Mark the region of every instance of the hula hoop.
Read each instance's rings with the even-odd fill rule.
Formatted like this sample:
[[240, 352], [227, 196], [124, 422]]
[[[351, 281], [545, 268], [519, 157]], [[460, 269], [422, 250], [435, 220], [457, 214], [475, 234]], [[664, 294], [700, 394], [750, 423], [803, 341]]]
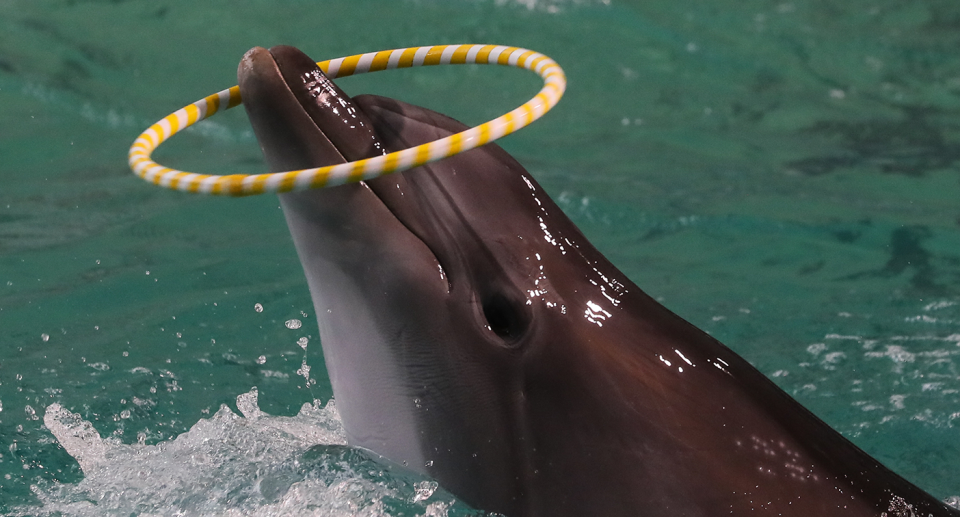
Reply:
[[140, 134], [129, 150], [128, 163], [135, 174], [148, 182], [174, 190], [215, 195], [243, 196], [274, 192], [278, 193], [331, 186], [371, 179], [386, 174], [402, 171], [476, 148], [522, 128], [541, 117], [559, 101], [566, 87], [565, 74], [557, 63], [545, 55], [522, 48], [490, 45], [439, 45], [388, 50], [344, 57], [316, 63], [329, 78], [336, 78], [389, 69], [452, 64], [497, 64], [530, 70], [541, 76], [545, 85], [532, 99], [506, 114], [462, 132], [428, 143], [378, 157], [324, 167], [266, 174], [246, 175], [211, 175], [185, 172], [163, 166], [151, 160], [151, 153], [173, 135], [218, 112], [240, 105], [242, 101], [238, 85], [197, 101], [165, 117]]

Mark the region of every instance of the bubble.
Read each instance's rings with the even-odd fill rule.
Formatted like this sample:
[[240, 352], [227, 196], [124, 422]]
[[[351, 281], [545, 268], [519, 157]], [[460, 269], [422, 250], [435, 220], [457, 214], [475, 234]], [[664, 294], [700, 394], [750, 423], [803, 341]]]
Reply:
[[263, 305], [259, 303], [256, 303], [254, 306], [254, 310], [259, 313], [263, 312]]
[[266, 357], [265, 355], [261, 355], [256, 359], [256, 363], [262, 365], [266, 363]]
[[285, 322], [285, 326], [289, 329], [297, 329], [301, 328], [302, 324], [301, 320], [295, 319], [290, 319]]
[[50, 337], [48, 334], [44, 333], [42, 333], [41, 336], [42, 341], [44, 342], [48, 342]]
[[302, 349], [306, 350], [308, 345], [308, 338], [306, 337], [302, 337], [298, 339], [297, 343]]

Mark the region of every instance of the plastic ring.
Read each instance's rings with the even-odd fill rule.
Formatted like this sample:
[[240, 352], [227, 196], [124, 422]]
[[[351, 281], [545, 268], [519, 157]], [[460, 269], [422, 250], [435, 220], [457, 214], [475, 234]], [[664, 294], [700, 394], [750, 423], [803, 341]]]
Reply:
[[325, 167], [257, 175], [210, 175], [185, 172], [166, 167], [151, 160], [152, 152], [173, 135], [220, 111], [240, 105], [242, 101], [238, 85], [224, 90], [193, 103], [165, 117], [140, 134], [129, 150], [128, 162], [133, 172], [146, 181], [174, 190], [215, 195], [243, 196], [272, 192], [284, 192], [326, 187], [370, 179], [394, 172], [402, 171], [481, 146], [524, 127], [542, 116], [558, 102], [566, 87], [565, 74], [558, 64], [545, 55], [522, 48], [490, 45], [440, 45], [388, 50], [339, 58], [316, 63], [329, 77], [334, 78], [390, 69], [451, 64], [499, 64], [532, 70], [543, 78], [544, 86], [532, 99], [506, 114], [462, 132], [432, 142], [378, 157]]

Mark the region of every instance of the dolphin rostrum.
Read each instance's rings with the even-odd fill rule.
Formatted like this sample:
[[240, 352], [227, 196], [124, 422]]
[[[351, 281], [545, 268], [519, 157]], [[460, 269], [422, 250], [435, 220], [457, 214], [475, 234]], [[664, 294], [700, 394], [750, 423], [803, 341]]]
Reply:
[[[959, 513], [881, 465], [812, 414], [734, 352], [650, 298], [597, 251], [519, 163], [496, 145], [490, 144], [426, 166], [361, 183], [279, 196], [309, 285], [319, 324], [324, 358], [349, 442], [432, 478], [470, 505], [510, 516], [748, 516], [957, 517]], [[244, 103], [270, 170], [283, 171], [351, 161], [432, 141], [467, 128], [444, 115], [388, 98], [344, 95], [300, 50], [282, 47], [254, 48], [243, 57], [238, 73]]]

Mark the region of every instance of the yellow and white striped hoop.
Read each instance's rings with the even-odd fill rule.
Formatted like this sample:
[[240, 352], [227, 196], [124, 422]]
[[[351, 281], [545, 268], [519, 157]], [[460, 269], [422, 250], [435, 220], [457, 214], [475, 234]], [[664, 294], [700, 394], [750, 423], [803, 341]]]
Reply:
[[165, 167], [151, 160], [152, 152], [173, 135], [221, 110], [233, 108], [242, 102], [238, 85], [224, 90], [193, 103], [165, 117], [140, 134], [129, 150], [128, 163], [135, 174], [147, 181], [170, 189], [205, 194], [239, 196], [320, 188], [365, 180], [394, 172], [402, 171], [484, 145], [524, 127], [545, 114], [559, 101], [566, 87], [565, 74], [558, 64], [545, 55], [523, 48], [474, 44], [415, 47], [375, 52], [334, 59], [317, 63], [328, 77], [335, 78], [389, 69], [450, 64], [499, 64], [532, 70], [543, 78], [544, 86], [532, 99], [506, 114], [462, 132], [432, 142], [378, 157], [325, 167], [257, 175], [211, 175], [186, 172]]

